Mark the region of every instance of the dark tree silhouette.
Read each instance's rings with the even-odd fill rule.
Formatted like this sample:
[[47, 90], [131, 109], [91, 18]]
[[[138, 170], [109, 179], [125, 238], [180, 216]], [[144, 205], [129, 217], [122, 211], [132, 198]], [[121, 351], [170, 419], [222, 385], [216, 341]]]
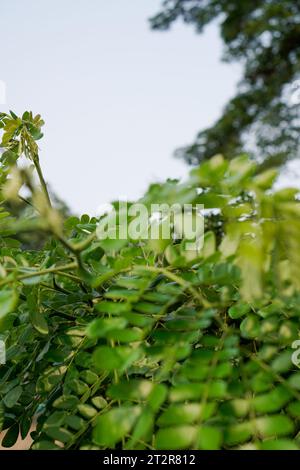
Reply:
[[162, 11], [150, 20], [152, 28], [158, 30], [166, 30], [180, 17], [185, 23], [194, 25], [198, 33], [202, 32], [205, 26], [215, 20], [220, 23], [221, 36], [226, 47], [224, 61], [238, 61], [244, 64], [244, 74], [238, 88], [236, 96], [227, 104], [220, 119], [210, 128], [200, 131], [194, 143], [188, 147], [177, 150], [176, 154], [193, 164], [209, 158], [220, 151], [230, 158], [243, 151], [248, 151], [266, 168], [283, 164], [289, 159], [299, 156], [300, 116], [300, 84], [297, 80], [300, 76], [300, 0], [295, 0], [196, 0], [165, 0], [162, 5]]

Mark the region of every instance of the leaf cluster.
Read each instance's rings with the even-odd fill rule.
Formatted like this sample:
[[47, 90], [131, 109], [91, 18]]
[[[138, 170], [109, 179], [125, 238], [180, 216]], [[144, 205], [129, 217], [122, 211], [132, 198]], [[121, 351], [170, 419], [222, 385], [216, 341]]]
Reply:
[[[140, 202], [149, 205], [156, 203], [204, 204], [207, 212], [203, 249], [196, 252], [186, 250], [186, 239], [152, 240], [101, 240], [96, 237], [98, 219], [87, 216], [60, 219], [43, 190], [43, 178], [30, 186], [36, 208], [31, 218], [15, 218], [6, 212], [0, 212], [0, 339], [6, 344], [6, 363], [0, 366], [0, 427], [5, 433], [1, 444], [8, 448], [31, 431], [32, 449], [240, 449], [299, 449], [300, 372], [292, 362], [292, 344], [299, 332], [300, 226], [300, 207], [296, 189], [273, 190], [276, 170], [257, 173], [256, 165], [244, 154], [230, 161], [218, 155], [191, 171], [186, 182], [171, 181], [151, 186]], [[21, 134], [17, 132], [4, 143], [14, 155], [12, 166], [2, 159], [1, 169], [7, 176], [1, 188], [2, 196], [12, 167], [17, 164]], [[34, 233], [41, 230], [48, 239], [44, 246], [35, 250], [24, 249], [16, 237], [21, 232]]]

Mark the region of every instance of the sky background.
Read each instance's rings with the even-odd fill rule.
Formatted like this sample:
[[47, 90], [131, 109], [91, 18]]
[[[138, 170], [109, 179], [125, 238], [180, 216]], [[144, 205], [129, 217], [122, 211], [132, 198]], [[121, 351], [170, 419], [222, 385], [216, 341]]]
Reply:
[[173, 157], [173, 151], [178, 147], [192, 142], [197, 131], [210, 125], [218, 118], [224, 105], [234, 92], [242, 70], [237, 64], [221, 63], [222, 45], [216, 24], [207, 28], [204, 35], [196, 35], [192, 28], [177, 23], [169, 32], [151, 32], [147, 19], [158, 12], [162, 0], [54, 0], [42, 2], [38, 0], [11, 0], [1, 2], [0, 28], [3, 44], [1, 48], [1, 79], [7, 83], [6, 105], [0, 105], [2, 111], [11, 109], [18, 113], [28, 110], [41, 114], [46, 122], [44, 129], [45, 136], [40, 143], [40, 156], [45, 175], [53, 190], [76, 212], [96, 214], [99, 206], [121, 196], [130, 199], [139, 197], [151, 182], [164, 180], [168, 177], [185, 177], [188, 171], [187, 165]]

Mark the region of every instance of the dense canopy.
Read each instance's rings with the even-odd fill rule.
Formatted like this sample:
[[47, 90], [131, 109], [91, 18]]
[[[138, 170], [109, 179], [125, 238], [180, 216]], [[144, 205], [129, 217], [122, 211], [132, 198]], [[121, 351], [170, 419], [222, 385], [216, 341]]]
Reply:
[[[140, 202], [147, 207], [155, 203], [203, 204], [206, 210], [203, 246], [200, 250], [187, 251], [185, 234], [175, 239], [99, 239], [96, 235], [98, 220], [87, 216], [65, 218], [53, 205], [42, 173], [36, 141], [41, 137], [42, 119], [27, 112], [20, 118], [12, 113], [0, 115], [5, 150], [1, 158], [1, 199], [17, 205], [21, 188], [27, 187], [31, 213], [17, 218], [3, 209], [0, 213], [0, 339], [6, 348], [6, 362], [0, 365], [0, 427], [5, 433], [1, 445], [9, 447], [31, 430], [32, 449], [239, 449], [299, 449], [300, 373], [297, 366], [299, 351], [293, 350], [300, 326], [300, 205], [297, 191], [289, 188], [278, 191], [272, 189], [276, 174], [275, 170], [260, 172], [247, 156], [241, 155], [229, 161], [218, 155], [192, 170], [187, 180], [182, 182], [172, 180], [151, 186]], [[36, 234], [39, 230], [46, 238], [44, 245], [35, 249], [26, 249], [18, 237], [22, 233]], [[38, 183], [31, 168], [18, 167], [19, 157], [25, 154], [37, 173]]]

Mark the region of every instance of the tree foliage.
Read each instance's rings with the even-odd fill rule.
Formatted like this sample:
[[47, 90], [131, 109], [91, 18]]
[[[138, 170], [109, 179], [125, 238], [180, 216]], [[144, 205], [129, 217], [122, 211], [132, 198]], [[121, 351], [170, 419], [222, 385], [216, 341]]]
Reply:
[[279, 1], [275, 0], [164, 0], [162, 11], [150, 20], [154, 29], [164, 30], [169, 28], [173, 22], [180, 18], [186, 23], [194, 25], [197, 32], [201, 33], [206, 25], [215, 20], [219, 21], [222, 40], [226, 47], [224, 58], [227, 61], [240, 61], [244, 66], [244, 73], [236, 96], [227, 104], [221, 117], [213, 126], [200, 132], [192, 145], [178, 150], [177, 154], [188, 162], [196, 164], [223, 151], [228, 158], [232, 158], [245, 149], [254, 155], [264, 169], [280, 165], [291, 158], [299, 157], [299, 128], [300, 84], [299, 80], [300, 58], [300, 3], [292, 0]]
[[[162, 184], [153, 184], [141, 200], [146, 206], [155, 203], [203, 204], [208, 212], [203, 249], [199, 252], [186, 251], [186, 240], [101, 240], [96, 237], [97, 219], [85, 215], [64, 220], [52, 206], [39, 163], [36, 139], [40, 137], [41, 119], [27, 112], [20, 118], [13, 114], [1, 116], [5, 150], [1, 160], [1, 198], [14, 201], [24, 184], [31, 192], [35, 211], [30, 218], [15, 218], [3, 210], [0, 214], [0, 339], [6, 343], [6, 363], [0, 366], [0, 426], [5, 433], [2, 446], [11, 447], [20, 434], [24, 439], [36, 418], [32, 449], [232, 449], [243, 448], [266, 449], [299, 449], [300, 373], [291, 360], [293, 341], [298, 338], [299, 325], [300, 239], [300, 204], [295, 189], [271, 190], [277, 173], [274, 169], [258, 173], [255, 165], [243, 154], [229, 162], [219, 155], [193, 169], [185, 183], [172, 180]], [[35, 234], [38, 229], [48, 236], [46, 245], [36, 250], [25, 249], [16, 236], [23, 232]], [[18, 159], [25, 152], [37, 171], [39, 184], [30, 169], [17, 167]]]

